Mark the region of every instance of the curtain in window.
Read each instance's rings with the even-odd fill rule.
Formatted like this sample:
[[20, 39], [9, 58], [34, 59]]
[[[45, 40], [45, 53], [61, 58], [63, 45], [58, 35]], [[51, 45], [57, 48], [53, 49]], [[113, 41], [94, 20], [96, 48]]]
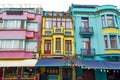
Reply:
[[21, 27], [21, 21], [16, 21], [14, 29], [15, 28], [16, 29], [20, 29]]
[[27, 30], [36, 31], [38, 31], [38, 23], [28, 23]]
[[[23, 40], [0, 40], [0, 48], [3, 49], [23, 49]], [[22, 46], [19, 46], [20, 45]]]
[[37, 48], [37, 42], [26, 42], [26, 50], [29, 51], [35, 51]]

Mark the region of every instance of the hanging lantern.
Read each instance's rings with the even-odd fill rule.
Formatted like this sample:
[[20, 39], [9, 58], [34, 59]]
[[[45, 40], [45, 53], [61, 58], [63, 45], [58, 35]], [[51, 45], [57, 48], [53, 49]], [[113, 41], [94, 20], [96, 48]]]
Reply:
[[106, 70], [103, 71], [106, 72]]
[[115, 69], [113, 72], [115, 73]]
[[88, 67], [88, 70], [90, 70], [90, 67]]
[[96, 70], [96, 68], [93, 69]]
[[106, 71], [109, 72], [109, 70]]

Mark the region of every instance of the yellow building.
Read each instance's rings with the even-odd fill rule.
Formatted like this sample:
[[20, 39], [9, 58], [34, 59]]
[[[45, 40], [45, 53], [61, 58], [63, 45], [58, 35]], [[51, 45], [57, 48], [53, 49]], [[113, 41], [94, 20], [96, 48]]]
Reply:
[[[43, 58], [53, 58], [66, 59], [70, 60], [71, 63], [71, 59], [74, 58], [74, 31], [73, 22], [72, 18], [68, 12], [43, 12], [42, 23], [42, 33], [41, 50], [40, 57]], [[73, 67], [68, 66], [70, 65], [63, 67], [64, 66], [55, 67], [56, 68], [54, 69], [54, 67], [49, 67], [49, 66], [50, 65], [46, 66], [40, 69], [44, 70], [45, 71], [44, 69], [50, 68], [49, 69], [48, 73], [49, 72], [55, 70], [57, 71], [58, 69], [59, 74], [57, 74], [57, 77], [53, 80], [75, 80], [75, 68]], [[48, 78], [52, 79], [54, 77], [49, 76]], [[51, 75], [53, 76], [54, 75], [50, 74]]]

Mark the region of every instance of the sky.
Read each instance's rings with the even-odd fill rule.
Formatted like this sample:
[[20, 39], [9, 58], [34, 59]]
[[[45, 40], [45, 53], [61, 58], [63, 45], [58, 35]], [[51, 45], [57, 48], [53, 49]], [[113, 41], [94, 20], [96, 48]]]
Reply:
[[0, 4], [40, 4], [40, 6], [44, 9], [42, 10], [49, 11], [67, 11], [68, 10], [70, 5], [73, 4], [88, 5], [104, 5], [108, 4], [116, 6], [120, 9], [120, 0], [0, 0]]

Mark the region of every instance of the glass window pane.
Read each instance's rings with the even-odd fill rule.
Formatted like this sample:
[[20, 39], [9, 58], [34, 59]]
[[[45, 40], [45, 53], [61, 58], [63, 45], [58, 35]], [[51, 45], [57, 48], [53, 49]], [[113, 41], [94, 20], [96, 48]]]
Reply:
[[37, 49], [37, 42], [26, 42], [26, 51], [36, 51]]
[[27, 30], [36, 31], [38, 31], [38, 23], [28, 23]]
[[111, 48], [117, 48], [117, 41], [116, 36], [110, 36], [110, 38]]
[[114, 27], [114, 21], [113, 23], [114, 19], [113, 21], [113, 16], [107, 16], [108, 27]]

